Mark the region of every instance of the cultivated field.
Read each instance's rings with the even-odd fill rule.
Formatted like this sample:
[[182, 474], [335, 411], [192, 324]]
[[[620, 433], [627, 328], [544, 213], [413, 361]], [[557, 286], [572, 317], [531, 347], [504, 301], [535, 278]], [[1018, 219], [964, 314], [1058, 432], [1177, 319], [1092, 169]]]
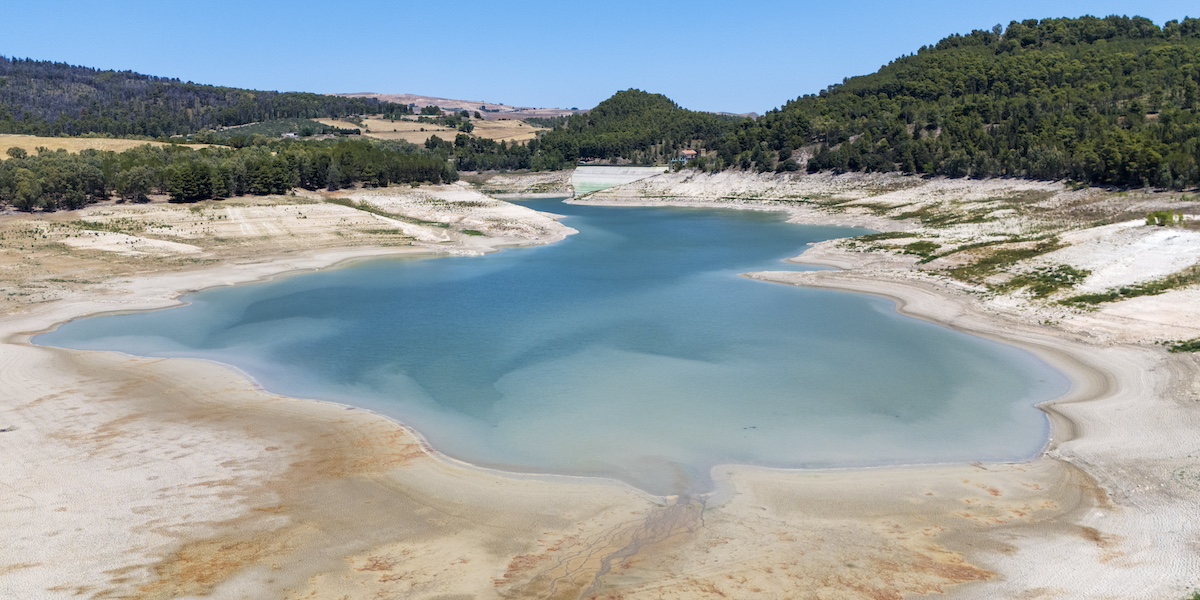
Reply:
[[479, 137], [501, 141], [513, 141], [524, 142], [536, 138], [537, 132], [547, 130], [543, 128], [534, 126], [523, 121], [505, 119], [501, 120], [487, 120], [483, 121], [473, 120], [475, 127], [472, 133]]
[[[8, 159], [7, 150], [13, 147], [21, 148], [30, 153], [35, 153], [38, 146], [54, 150], [63, 149], [74, 154], [89, 149], [120, 152], [144, 145], [164, 146], [169, 145], [164, 143], [144, 140], [104, 138], [45, 137], [14, 134], [0, 134], [0, 160]], [[204, 144], [194, 144], [187, 147], [196, 148], [209, 146]]]
[[[363, 136], [386, 140], [401, 140], [420, 145], [433, 135], [451, 141], [460, 132], [454, 129], [431, 123], [424, 123], [413, 120], [392, 120], [369, 117], [362, 120], [365, 129], [354, 123], [335, 119], [316, 119], [323, 124], [340, 128], [363, 129]], [[534, 139], [539, 131], [545, 130], [517, 120], [502, 120], [488, 121], [471, 119], [475, 127], [471, 134], [476, 137], [509, 142], [515, 141], [522, 142]]]

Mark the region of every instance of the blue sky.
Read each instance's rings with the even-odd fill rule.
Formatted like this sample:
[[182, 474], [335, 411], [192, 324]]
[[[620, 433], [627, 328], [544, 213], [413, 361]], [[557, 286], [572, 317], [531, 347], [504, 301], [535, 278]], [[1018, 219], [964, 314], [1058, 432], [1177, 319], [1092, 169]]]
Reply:
[[391, 2], [372, 0], [344, 3], [308, 1], [122, 1], [0, 0], [0, 54], [146, 73], [227, 86], [331, 93], [365, 91], [419, 94], [533, 106], [590, 107], [619, 90], [633, 87], [668, 95], [685, 107], [704, 110], [760, 113], [847, 77], [871, 72], [892, 59], [949, 35], [1029, 18], [1121, 14], [1145, 16], [1159, 24], [1186, 16], [1200, 17], [1196, 0], [1090, 1], [851, 0], [714, 2], [709, 0], [572, 2], [525, 1]]

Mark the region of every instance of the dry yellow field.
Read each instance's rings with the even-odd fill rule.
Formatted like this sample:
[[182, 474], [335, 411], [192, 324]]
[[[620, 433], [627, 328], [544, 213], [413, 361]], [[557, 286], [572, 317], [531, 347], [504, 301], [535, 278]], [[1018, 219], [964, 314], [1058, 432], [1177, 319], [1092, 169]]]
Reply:
[[475, 127], [472, 133], [479, 137], [501, 141], [515, 141], [524, 142], [536, 138], [537, 132], [547, 130], [543, 128], [534, 126], [519, 120], [509, 120], [473, 120]]
[[[43, 147], [53, 150], [63, 149], [74, 154], [89, 149], [102, 150], [120, 152], [144, 145], [164, 146], [169, 145], [161, 142], [128, 139], [104, 138], [45, 137], [14, 134], [0, 134], [0, 160], [8, 159], [7, 150], [13, 147], [21, 148], [32, 154], [36, 152], [36, 148]], [[187, 146], [192, 148], [207, 147], [201, 143]]]
[[361, 129], [360, 125], [339, 119], [318, 118], [313, 120], [317, 122], [328, 126], [347, 129]]
[[[169, 144], [153, 141], [112, 138], [47, 137], [16, 134], [0, 134], [0, 161], [9, 158], [6, 152], [11, 147], [20, 148], [33, 155], [39, 146], [55, 151], [61, 149], [74, 153], [90, 149], [120, 152], [144, 145], [165, 146]], [[369, 117], [364, 120], [366, 137], [385, 140], [401, 140], [422, 146], [431, 135], [437, 135], [443, 139], [452, 141], [459, 131], [431, 123], [402, 120], [393, 121], [380, 118]], [[496, 141], [525, 142], [535, 138], [538, 131], [545, 130], [518, 120], [471, 120], [475, 127], [471, 135]], [[363, 129], [358, 124], [337, 119], [316, 119], [320, 124], [349, 129]], [[209, 144], [187, 144], [191, 148], [209, 147]]]
[[367, 118], [363, 120], [366, 128], [364, 135], [378, 139], [394, 140], [398, 139], [421, 145], [431, 136], [436, 135], [443, 139], [452, 141], [459, 132], [454, 129], [434, 124], [400, 120], [395, 121], [378, 118]]
[[[365, 127], [363, 135], [376, 139], [393, 140], [401, 140], [420, 145], [435, 134], [445, 140], [452, 140], [459, 132], [454, 129], [430, 123], [404, 120], [391, 120], [369, 117], [362, 120]], [[516, 141], [523, 142], [536, 138], [537, 132], [544, 129], [516, 120], [499, 120], [495, 121], [471, 120], [475, 127], [472, 133], [473, 136], [500, 141]], [[358, 125], [347, 121], [334, 119], [316, 119], [323, 124], [341, 128], [364, 129]]]

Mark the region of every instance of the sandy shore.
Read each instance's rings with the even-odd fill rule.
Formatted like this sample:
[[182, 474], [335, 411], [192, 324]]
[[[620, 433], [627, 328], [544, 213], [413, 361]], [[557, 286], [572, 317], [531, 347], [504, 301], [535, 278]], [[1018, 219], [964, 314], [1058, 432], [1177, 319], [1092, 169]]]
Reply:
[[[1052, 439], [1043, 456], [1032, 463], [1007, 467], [1046, 471], [1019, 484], [1065, 509], [1068, 486], [1081, 492], [1075, 508], [1025, 521], [994, 523], [1001, 531], [950, 537], [968, 544], [967, 560], [993, 574], [987, 583], [956, 587], [951, 595], [966, 597], [1102, 598], [1183, 597], [1200, 586], [1200, 528], [1195, 527], [1200, 474], [1200, 412], [1200, 361], [1196, 355], [1166, 353], [1157, 342], [1198, 337], [1194, 286], [1102, 306], [1093, 311], [1071, 310], [1017, 291], [1001, 292], [943, 275], [967, 261], [955, 256], [924, 265], [897, 246], [832, 241], [819, 244], [794, 261], [832, 267], [841, 271], [752, 273], [749, 278], [879, 295], [895, 300], [902, 313], [1030, 349], [1074, 379], [1072, 395], [1042, 407], [1052, 419]], [[1027, 268], [1066, 263], [1090, 273], [1077, 287], [1084, 292], [1137, 284], [1200, 263], [1200, 236], [1194, 231], [1145, 227], [1140, 220], [1118, 221], [1132, 210], [1196, 210], [1168, 194], [1116, 195], [1039, 182], [928, 180], [890, 176], [836, 176], [780, 177], [767, 175], [678, 173], [647, 179], [572, 201], [591, 205], [715, 207], [786, 212], [790, 222], [868, 227], [883, 232], [901, 232], [899, 244], [927, 238], [946, 245], [1032, 230], [1058, 232], [1065, 243], [1048, 253], [1012, 263], [986, 281], [995, 282]], [[958, 472], [955, 467], [918, 469], [920, 481]], [[772, 485], [782, 486], [795, 474], [772, 472]], [[1095, 219], [1107, 212], [1119, 219], [1114, 225], [1097, 225]], [[994, 489], [1005, 495], [1003, 479], [992, 479]], [[1010, 210], [1015, 203], [1037, 203], [1021, 211]], [[947, 507], [946, 516], [968, 517]], [[970, 216], [959, 226], [951, 217]], [[1093, 220], [1085, 225], [1077, 212]]]
[[[1200, 365], [1195, 355], [1172, 355], [1161, 350], [1118, 345], [1104, 347], [986, 310], [978, 303], [939, 286], [910, 281], [888, 281], [849, 272], [804, 272], [750, 273], [755, 279], [880, 295], [897, 301], [900, 312], [1028, 349], [1073, 378], [1072, 392], [1066, 397], [1041, 406], [1052, 419], [1051, 440], [1043, 456], [1022, 468], [1048, 469], [1060, 476], [1071, 470], [1078, 479], [1059, 482], [1090, 496], [1073, 510], [1033, 527], [1016, 526], [1006, 532], [1004, 548], [973, 551], [970, 557], [1005, 578], [983, 585], [963, 588], [954, 595], [971, 598], [1028, 597], [1119, 598], [1183, 596], [1200, 574], [1196, 543], [1200, 538], [1200, 492], [1194, 480], [1199, 470], [1196, 447], [1199, 418], [1195, 405], [1200, 396], [1195, 377]], [[1036, 486], [1048, 501], [1065, 492], [1034, 477], [1025, 484]]]
[[[88, 313], [168, 307], [181, 292], [388, 253], [481, 251], [478, 235], [425, 240], [414, 230], [406, 247], [335, 247], [284, 254], [246, 247], [256, 260], [222, 257], [199, 267], [166, 262], [139, 274], [135, 266], [112, 272], [102, 290], [66, 283], [41, 293], [53, 301], [14, 306], [0, 323], [0, 449], [6, 458], [0, 466], [0, 523], [11, 533], [0, 558], [0, 597], [241, 598], [703, 598], [736, 597], [899, 598], [938, 593], [967, 598], [1179, 598], [1200, 583], [1199, 459], [1197, 357], [1168, 354], [1158, 348], [1104, 343], [995, 309], [952, 285], [877, 269], [912, 262], [873, 253], [853, 256], [817, 247], [814, 258], [851, 268], [841, 272], [751, 274], [758, 279], [879, 294], [896, 299], [906, 313], [1030, 348], [1071, 375], [1076, 384], [1069, 398], [1052, 403], [1053, 440], [1044, 456], [1029, 463], [796, 472], [732, 467], [718, 470], [719, 491], [710, 498], [655, 498], [614, 482], [590, 479], [527, 477], [478, 469], [439, 457], [402, 426], [366, 411], [266, 394], [228, 367], [192, 360], [155, 360], [30, 346], [27, 334]], [[480, 201], [450, 189], [396, 198], [352, 198], [408, 219], [393, 224], [399, 230], [430, 220], [479, 231], [477, 223], [525, 235], [521, 243], [545, 243], [563, 235], [535, 217], [490, 204], [487, 215], [459, 210]], [[868, 225], [833, 213], [824, 223]], [[442, 217], [441, 203], [462, 203]]]

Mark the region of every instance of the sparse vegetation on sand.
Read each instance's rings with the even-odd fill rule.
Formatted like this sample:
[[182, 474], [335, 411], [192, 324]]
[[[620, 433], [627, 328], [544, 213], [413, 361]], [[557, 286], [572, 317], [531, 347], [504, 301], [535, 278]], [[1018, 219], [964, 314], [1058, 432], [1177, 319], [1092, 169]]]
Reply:
[[1078, 269], [1069, 265], [1060, 264], [1052, 266], [1035, 268], [1028, 272], [1016, 275], [1000, 288], [1004, 290], [1027, 289], [1035, 298], [1046, 298], [1066, 289], [1072, 288], [1082, 282], [1090, 275], [1091, 271], [1084, 269]]
[[1197, 265], [1166, 277], [1135, 285], [1123, 286], [1100, 293], [1084, 294], [1073, 296], [1062, 300], [1063, 304], [1083, 307], [1139, 297], [1159, 294], [1182, 287], [1200, 283], [1200, 265]]
[[[1132, 320], [1141, 318], [1134, 309], [1115, 306], [1135, 298], [1170, 295], [1149, 305], [1156, 311], [1142, 333], [1130, 337], [1144, 342], [1179, 338], [1164, 323], [1180, 323], [1176, 315], [1196, 312], [1178, 308], [1200, 304], [1200, 233], [1191, 228], [1200, 204], [1169, 192], [1104, 190], [1030, 181], [906, 177], [894, 174], [775, 174], [678, 172], [662, 175], [592, 194], [581, 202], [610, 204], [657, 203], [766, 208], [786, 211], [802, 222], [828, 223], [831, 219], [872, 228], [882, 232], [820, 245], [804, 255], [836, 265], [879, 262], [895, 268], [878, 270], [879, 277], [899, 272], [907, 278], [930, 276], [941, 282], [952, 278], [956, 285], [1010, 306], [1035, 307], [1044, 320], [1082, 319], [1109, 306]], [[1173, 226], [1148, 224], [1146, 214], [1168, 213]], [[987, 220], [961, 217], [988, 214]]]

